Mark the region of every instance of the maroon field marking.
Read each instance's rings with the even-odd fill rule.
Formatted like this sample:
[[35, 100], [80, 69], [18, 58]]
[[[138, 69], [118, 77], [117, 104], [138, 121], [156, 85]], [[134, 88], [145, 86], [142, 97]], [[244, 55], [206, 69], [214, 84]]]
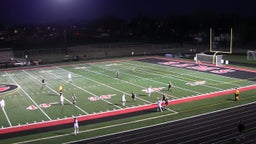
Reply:
[[[65, 118], [67, 119], [55, 120], [44, 122], [40, 122], [32, 124], [17, 126], [10, 127], [6, 128], [1, 128], [0, 130], [0, 134], [4, 134], [18, 132], [29, 130], [31, 130], [48, 127], [61, 125], [66, 124], [71, 124], [71, 128], [73, 126], [72, 124], [73, 122], [73, 118]], [[130, 113], [135, 112], [152, 109], [154, 109], [158, 106], [155, 104], [151, 104], [149, 105], [141, 106], [128, 108], [120, 110], [116, 110], [108, 112], [106, 112], [95, 114], [91, 114], [83, 116], [79, 116], [78, 119], [80, 121], [92, 120], [95, 119], [108, 117], [113, 116]], [[178, 99], [176, 99], [169, 101], [169, 105], [173, 105], [178, 104], [195, 101], [213, 97], [222, 96], [235, 93], [233, 89], [230, 90], [228, 90], [217, 92], [206, 94], [201, 95], [197, 96], [189, 97]], [[256, 89], [256, 85], [250, 85], [252, 86], [240, 87], [239, 89], [241, 92], [251, 90]]]

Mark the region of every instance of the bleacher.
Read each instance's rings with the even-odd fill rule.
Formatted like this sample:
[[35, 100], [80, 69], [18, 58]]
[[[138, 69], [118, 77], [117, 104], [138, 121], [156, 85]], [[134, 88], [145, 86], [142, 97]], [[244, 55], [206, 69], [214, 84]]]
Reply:
[[10, 63], [12, 58], [14, 58], [14, 56], [13, 52], [11, 48], [1, 48], [0, 51], [0, 64], [6, 64]]

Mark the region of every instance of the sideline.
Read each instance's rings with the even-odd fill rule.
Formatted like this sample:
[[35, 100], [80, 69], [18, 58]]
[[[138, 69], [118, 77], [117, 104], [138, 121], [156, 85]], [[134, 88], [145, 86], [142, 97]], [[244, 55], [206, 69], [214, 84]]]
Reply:
[[[177, 114], [175, 113], [169, 113], [169, 114], [152, 117], [138, 120], [129, 122], [112, 125], [97, 128], [81, 131], [79, 132], [81, 133], [90, 132], [98, 130], [100, 130], [108, 128], [112, 128], [114, 127], [126, 125], [134, 123], [141, 122], [148, 120], [152, 120], [155, 119], [172, 115]], [[256, 102], [251, 102], [253, 103], [249, 103], [242, 105], [236, 106], [228, 108], [215, 111], [209, 112], [210, 113], [205, 113], [193, 116], [180, 119], [172, 121], [164, 122], [160, 124], [153, 125], [154, 126], [155, 126], [172, 122], [181, 121], [179, 120], [184, 120], [192, 118], [206, 115], [210, 114], [227, 110], [235, 108], [241, 107], [252, 104], [255, 104]], [[147, 128], [152, 127], [152, 125], [149, 125], [151, 126], [147, 126], [139, 128], [132, 129], [120, 132], [108, 134], [96, 137], [89, 138], [77, 140], [78, 141], [71, 141], [64, 144], [66, 144], [83, 141], [84, 140], [88, 140], [96, 138], [98, 138], [115, 134], [118, 134], [131, 131]], [[23, 141], [15, 143], [13, 144], [21, 144], [25, 143], [34, 142], [38, 141], [51, 139], [61, 137], [72, 135], [74, 134], [72, 133], [67, 133], [69, 134], [64, 134], [53, 136], [41, 138], [31, 140]]]
[[[130, 113], [144, 110], [153, 109], [157, 107], [156, 104], [151, 104], [147, 105], [141, 106], [127, 108], [125, 109], [121, 109], [108, 112], [97, 113], [95, 114], [91, 114], [79, 117], [80, 121], [92, 120], [93, 119], [102, 118], [111, 116], [115, 116], [117, 115]], [[0, 134], [4, 134], [16, 132], [41, 128], [52, 126], [56, 126], [58, 125], [71, 123], [73, 122], [73, 118], [66, 118], [68, 119], [57, 120], [47, 121], [35, 124], [27, 125], [20, 126], [7, 128], [3, 129], [0, 129]], [[212, 93], [196, 96], [182, 98], [169, 101], [169, 105], [171, 105], [200, 100], [213, 97], [222, 96], [233, 93], [234, 90], [232, 89], [233, 90], [219, 91], [221, 92]], [[256, 85], [250, 85], [252, 86], [248, 86], [239, 88], [241, 92], [244, 91], [251, 90], [256, 88]]]
[[12, 123], [11, 123], [9, 118], [6, 112], [4, 107], [3, 106], [2, 111], [3, 111], [6, 118], [10, 126], [11, 127], [12, 127]]

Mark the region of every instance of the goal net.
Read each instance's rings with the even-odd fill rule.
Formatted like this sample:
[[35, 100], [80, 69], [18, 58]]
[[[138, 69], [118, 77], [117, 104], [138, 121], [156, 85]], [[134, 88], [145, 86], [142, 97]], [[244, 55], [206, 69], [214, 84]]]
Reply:
[[247, 53], [247, 60], [256, 60], [256, 51], [254, 51], [248, 50]]
[[195, 59], [196, 63], [198, 63], [198, 64], [203, 62], [206, 63], [216, 64], [216, 66], [221, 66], [222, 64], [223, 55], [213, 55], [201, 53], [197, 53]]

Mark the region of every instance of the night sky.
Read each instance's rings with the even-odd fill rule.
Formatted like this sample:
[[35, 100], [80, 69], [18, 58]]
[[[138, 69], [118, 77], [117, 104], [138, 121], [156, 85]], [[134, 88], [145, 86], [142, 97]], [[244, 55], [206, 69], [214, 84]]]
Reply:
[[69, 21], [81, 22], [98, 18], [105, 16], [113, 16], [121, 18], [127, 20], [131, 19], [136, 16], [142, 15], [147, 16], [161, 17], [165, 17], [169, 15], [189, 15], [193, 14], [197, 12], [204, 12], [220, 14], [229, 14], [233, 13], [237, 14], [241, 17], [247, 17], [256, 16], [256, 11], [255, 4], [254, 0], [210, 0], [212, 1], [204, 0], [0, 0], [0, 24], [38, 24], [57, 23], [61, 23]]

